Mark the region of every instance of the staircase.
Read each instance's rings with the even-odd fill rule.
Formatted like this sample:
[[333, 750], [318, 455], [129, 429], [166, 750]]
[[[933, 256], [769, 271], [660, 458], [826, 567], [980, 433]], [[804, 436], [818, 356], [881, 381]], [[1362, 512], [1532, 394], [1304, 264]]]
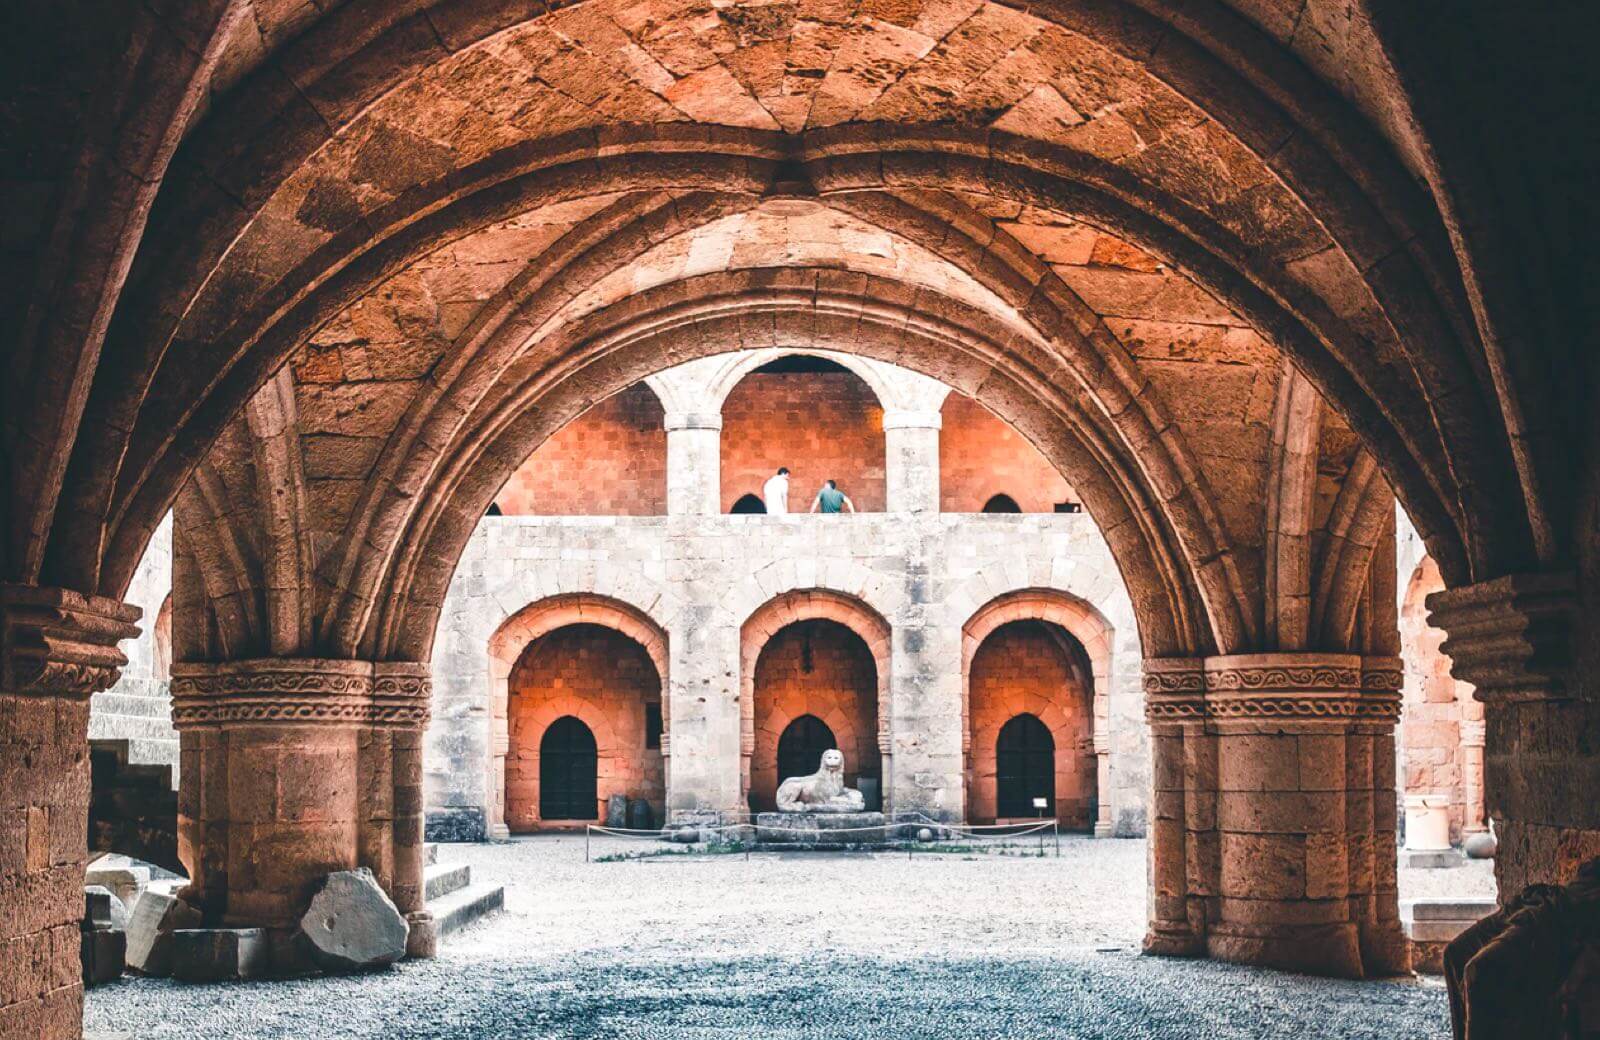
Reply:
[[171, 724], [171, 705], [166, 682], [147, 680], [125, 679], [108, 691], [94, 695], [91, 701], [89, 736], [92, 745], [121, 746], [121, 759], [130, 765], [165, 767], [172, 790], [176, 790], [179, 760], [178, 736]]
[[438, 936], [442, 939], [504, 906], [504, 890], [502, 886], [485, 883], [472, 884], [470, 864], [441, 864], [437, 862], [437, 845], [431, 843], [425, 846], [424, 884], [426, 905], [434, 917]]

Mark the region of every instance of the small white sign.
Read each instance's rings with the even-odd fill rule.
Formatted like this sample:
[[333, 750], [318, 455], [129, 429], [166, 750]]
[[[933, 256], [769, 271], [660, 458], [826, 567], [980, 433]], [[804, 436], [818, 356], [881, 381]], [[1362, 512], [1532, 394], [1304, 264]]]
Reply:
[[1048, 799], [1041, 797], [1037, 797], [1033, 799], [1033, 806], [1037, 809], [1044, 809], [1048, 807]]

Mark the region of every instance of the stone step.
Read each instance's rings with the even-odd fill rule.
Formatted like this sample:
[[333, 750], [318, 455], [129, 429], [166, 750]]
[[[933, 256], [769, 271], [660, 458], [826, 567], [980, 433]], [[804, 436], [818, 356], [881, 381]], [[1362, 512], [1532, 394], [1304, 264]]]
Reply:
[[424, 846], [424, 864], [430, 866], [437, 863], [438, 849], [437, 843], [427, 842]]
[[1497, 907], [1497, 902], [1494, 898], [1429, 897], [1402, 900], [1400, 906], [1402, 921], [1462, 921], [1473, 923], [1493, 912]]
[[425, 884], [425, 899], [430, 902], [469, 886], [471, 882], [471, 867], [466, 864], [435, 864], [425, 866], [424, 876]]
[[98, 713], [92, 718], [89, 731], [91, 740], [102, 739], [155, 740], [177, 740], [177, 735], [167, 717], [113, 713]]
[[94, 695], [91, 702], [91, 716], [109, 715], [153, 717], [167, 720], [170, 728], [171, 707], [169, 698], [126, 693], [108, 692]]
[[435, 919], [438, 937], [442, 938], [491, 913], [504, 908], [504, 890], [502, 886], [484, 883], [468, 886], [427, 904]]

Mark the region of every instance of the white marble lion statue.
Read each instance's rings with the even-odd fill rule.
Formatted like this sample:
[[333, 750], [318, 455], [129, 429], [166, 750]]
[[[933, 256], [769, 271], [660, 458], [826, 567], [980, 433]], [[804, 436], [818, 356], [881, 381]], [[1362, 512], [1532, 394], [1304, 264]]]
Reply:
[[781, 812], [862, 812], [865, 806], [864, 797], [860, 791], [844, 786], [843, 755], [838, 749], [830, 749], [822, 753], [820, 767], [816, 772], [807, 776], [786, 778], [779, 786], [776, 797], [777, 810]]

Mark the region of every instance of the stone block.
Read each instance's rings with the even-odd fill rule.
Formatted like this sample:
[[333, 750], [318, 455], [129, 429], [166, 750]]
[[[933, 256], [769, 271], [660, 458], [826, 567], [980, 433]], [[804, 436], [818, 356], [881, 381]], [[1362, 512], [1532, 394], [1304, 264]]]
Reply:
[[124, 971], [126, 960], [126, 933], [110, 928], [84, 928], [81, 932], [81, 943], [82, 981], [86, 988], [120, 978]]
[[177, 979], [193, 982], [226, 981], [261, 977], [269, 973], [270, 951], [266, 932], [262, 929], [180, 929], [172, 932], [171, 975]]
[[130, 920], [130, 915], [127, 907], [116, 895], [102, 885], [85, 886], [85, 926], [97, 928], [110, 928], [120, 931], [126, 931]]
[[628, 802], [626, 795], [620, 794], [612, 794], [607, 799], [605, 822], [606, 826], [616, 828], [625, 828], [629, 826], [627, 818]]
[[888, 828], [884, 813], [758, 813], [756, 819], [756, 837], [758, 842], [791, 845], [881, 844], [888, 840]]
[[200, 913], [175, 897], [154, 891], [146, 891], [135, 905], [127, 932], [127, 967], [148, 976], [166, 976], [170, 971], [172, 948], [171, 934], [178, 929], [199, 927]]
[[89, 886], [101, 886], [111, 891], [127, 908], [132, 908], [150, 883], [151, 875], [149, 868], [117, 862], [116, 857], [107, 857], [90, 864], [85, 872], [84, 885]]
[[300, 921], [300, 932], [314, 961], [327, 972], [350, 972], [386, 967], [404, 957], [409, 931], [406, 920], [367, 869], [335, 872], [327, 877]]

